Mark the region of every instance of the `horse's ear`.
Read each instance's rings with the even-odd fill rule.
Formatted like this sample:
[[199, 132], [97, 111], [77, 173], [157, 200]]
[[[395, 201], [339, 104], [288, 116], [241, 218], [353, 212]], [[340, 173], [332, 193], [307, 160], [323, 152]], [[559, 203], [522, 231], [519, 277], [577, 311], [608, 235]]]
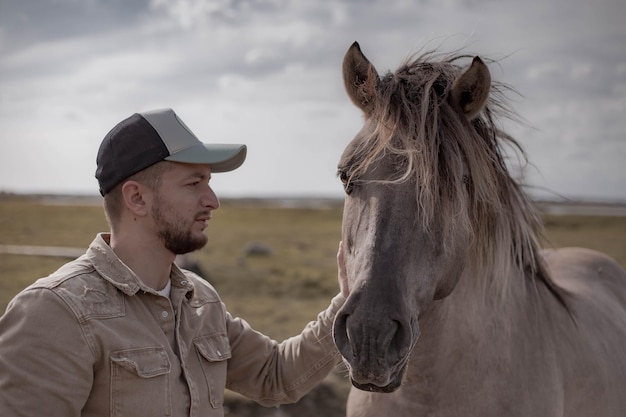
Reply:
[[476, 117], [484, 107], [489, 94], [491, 83], [491, 78], [490, 73], [486, 65], [479, 57], [475, 57], [472, 62], [471, 66], [456, 79], [452, 87], [450, 99], [465, 115], [470, 120]]
[[379, 77], [375, 68], [363, 54], [358, 43], [354, 42], [345, 54], [343, 62], [343, 78], [345, 87], [348, 95], [355, 105], [361, 109], [368, 117], [374, 109], [375, 98]]

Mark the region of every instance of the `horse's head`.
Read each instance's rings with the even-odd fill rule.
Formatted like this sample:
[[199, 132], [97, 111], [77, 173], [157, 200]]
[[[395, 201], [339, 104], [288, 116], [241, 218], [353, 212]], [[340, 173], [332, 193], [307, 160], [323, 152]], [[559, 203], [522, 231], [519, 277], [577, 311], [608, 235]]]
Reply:
[[411, 352], [420, 336], [419, 318], [435, 300], [445, 297], [453, 290], [472, 255], [472, 242], [477, 232], [472, 225], [485, 208], [479, 200], [493, 198], [490, 181], [499, 181], [498, 174], [482, 173], [482, 166], [503, 163], [494, 149], [495, 134], [489, 137], [488, 123], [479, 116], [488, 101], [491, 81], [487, 66], [477, 57], [465, 69], [449, 61], [432, 63], [419, 60], [405, 65], [395, 73], [381, 78], [355, 42], [348, 51], [343, 61], [343, 76], [348, 96], [365, 113], [365, 124], [346, 149], [339, 164], [339, 174], [346, 192], [342, 230], [350, 296], [336, 318], [334, 330], [335, 341], [349, 369], [353, 385], [364, 390], [390, 392], [399, 387]]

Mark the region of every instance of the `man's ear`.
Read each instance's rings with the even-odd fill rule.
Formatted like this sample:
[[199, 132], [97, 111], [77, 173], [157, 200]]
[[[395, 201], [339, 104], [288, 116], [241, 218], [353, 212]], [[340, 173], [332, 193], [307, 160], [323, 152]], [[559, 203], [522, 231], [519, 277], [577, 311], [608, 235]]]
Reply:
[[149, 195], [148, 197], [149, 190], [146, 186], [136, 181], [131, 180], [125, 182], [122, 186], [122, 195], [126, 208], [135, 216], [143, 217], [149, 213]]

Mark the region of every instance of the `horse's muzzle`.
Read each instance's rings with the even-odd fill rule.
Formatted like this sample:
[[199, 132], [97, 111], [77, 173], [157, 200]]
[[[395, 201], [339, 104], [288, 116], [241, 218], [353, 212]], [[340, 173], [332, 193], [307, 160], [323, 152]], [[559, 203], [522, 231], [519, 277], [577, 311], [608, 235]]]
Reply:
[[340, 311], [335, 319], [333, 336], [336, 346], [343, 357], [350, 374], [353, 386], [364, 391], [383, 392], [392, 392], [400, 386], [408, 361], [409, 355], [419, 334], [419, 330], [413, 330], [409, 321], [399, 320], [393, 320], [384, 315], [362, 317], [361, 310], [351, 310], [349, 301]]

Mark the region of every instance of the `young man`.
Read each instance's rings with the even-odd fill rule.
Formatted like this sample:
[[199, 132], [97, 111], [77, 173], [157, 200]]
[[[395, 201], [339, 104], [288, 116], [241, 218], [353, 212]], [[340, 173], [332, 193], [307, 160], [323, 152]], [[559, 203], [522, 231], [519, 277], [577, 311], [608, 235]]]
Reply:
[[250, 328], [246, 321], [230, 316], [213, 287], [192, 273], [178, 268], [174, 263], [175, 256], [202, 248], [208, 242], [204, 230], [219, 202], [209, 183], [212, 173], [234, 170], [245, 161], [246, 146], [202, 144], [171, 109], [133, 115], [118, 124], [105, 137], [98, 152], [96, 173], [112, 233], [98, 235], [83, 256], [38, 281], [16, 296], [0, 319], [0, 416], [223, 416], [223, 392], [226, 387], [268, 406], [297, 400], [322, 380], [340, 360], [331, 337], [332, 320], [345, 299], [346, 290], [340, 247], [338, 258], [341, 293], [334, 298], [327, 310], [295, 337], [279, 344]]

